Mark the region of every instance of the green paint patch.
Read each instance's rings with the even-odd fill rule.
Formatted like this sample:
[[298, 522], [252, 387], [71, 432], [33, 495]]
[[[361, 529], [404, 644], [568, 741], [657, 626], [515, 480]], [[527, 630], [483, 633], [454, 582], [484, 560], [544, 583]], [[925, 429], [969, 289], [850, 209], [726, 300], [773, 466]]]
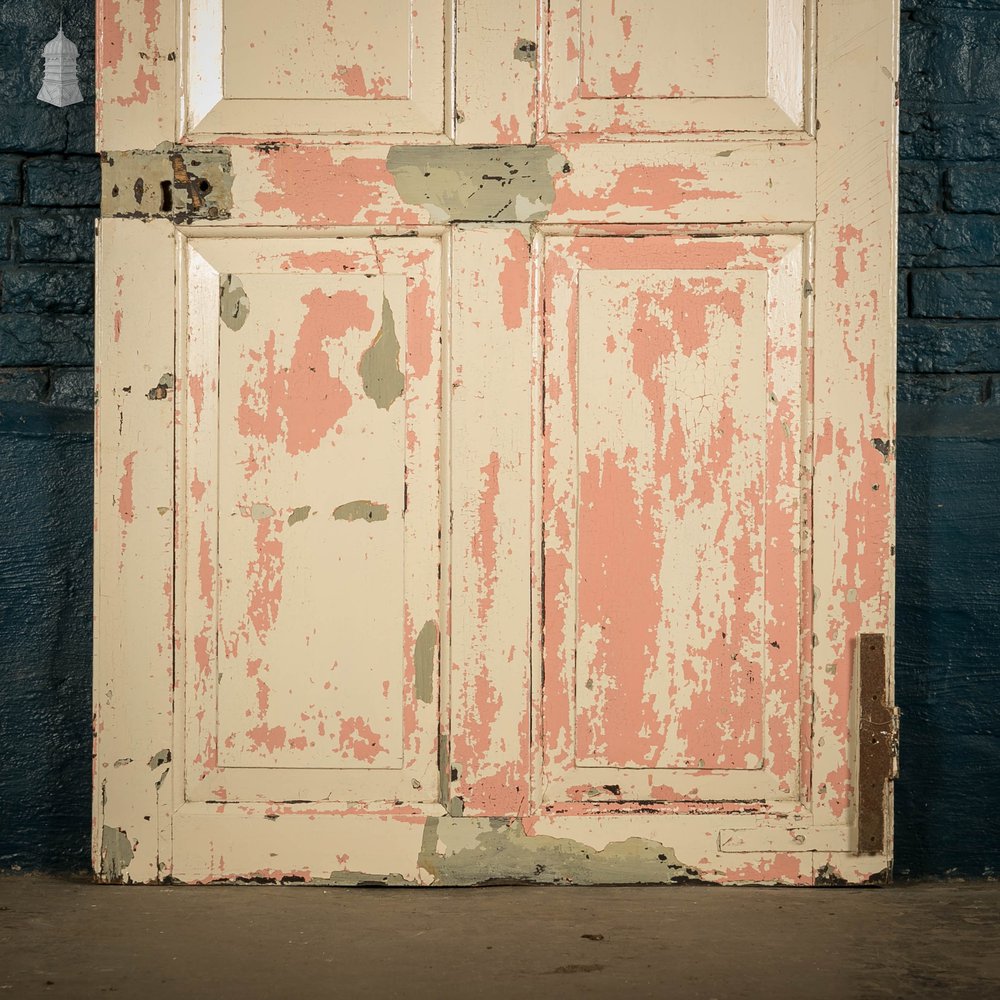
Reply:
[[357, 500], [339, 506], [332, 512], [335, 519], [345, 521], [352, 521], [363, 520], [371, 522], [386, 521], [388, 514], [388, 505], [365, 500]]
[[230, 330], [239, 331], [245, 323], [249, 312], [249, 301], [241, 280], [235, 275], [229, 274], [222, 277], [220, 288], [220, 318]]
[[428, 620], [421, 629], [416, 640], [414, 652], [416, 698], [425, 703], [430, 703], [433, 695], [433, 681], [438, 635], [437, 624], [432, 620]]
[[653, 840], [637, 837], [610, 843], [600, 850], [572, 839], [541, 835], [529, 836], [520, 821], [439, 817], [431, 817], [427, 821], [422, 842], [419, 865], [434, 876], [434, 885], [471, 885], [492, 882], [528, 882], [558, 884], [606, 884], [671, 883], [693, 881], [699, 878], [698, 871], [681, 863], [672, 849]]
[[156, 386], [155, 386], [147, 392], [147, 398], [151, 400], [159, 400], [166, 399], [170, 390], [174, 388], [174, 378], [172, 373], [164, 373], [160, 378]]
[[518, 38], [514, 50], [514, 58], [518, 61], [522, 61], [534, 66], [537, 60], [537, 44], [533, 41], [522, 38]]
[[104, 824], [102, 833], [101, 850], [101, 862], [100, 875], [106, 882], [122, 882], [127, 868], [133, 859], [134, 853], [132, 845], [125, 831]]
[[311, 511], [311, 507], [308, 505], [298, 507], [294, 508], [287, 520], [289, 527], [293, 526], [307, 519]]
[[276, 512], [270, 505], [262, 503], [253, 503], [250, 509], [251, 518], [255, 520], [260, 520], [269, 518], [274, 516]]
[[404, 393], [404, 377], [400, 367], [401, 345], [396, 335], [394, 318], [388, 299], [384, 299], [381, 328], [370, 346], [363, 352], [359, 366], [365, 394], [381, 409], [387, 409]]
[[[536, 222], [547, 217], [555, 198], [555, 178], [569, 169], [566, 157], [546, 145], [462, 146], [408, 146], [393, 146], [388, 153], [387, 165], [400, 195], [407, 203], [424, 206], [436, 222]], [[527, 62], [534, 53], [526, 46], [522, 51]]]

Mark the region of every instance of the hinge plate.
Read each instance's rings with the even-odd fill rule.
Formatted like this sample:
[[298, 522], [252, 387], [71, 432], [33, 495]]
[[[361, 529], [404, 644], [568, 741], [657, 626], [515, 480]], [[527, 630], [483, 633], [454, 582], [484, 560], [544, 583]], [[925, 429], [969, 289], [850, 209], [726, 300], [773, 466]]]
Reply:
[[896, 778], [898, 773], [898, 709], [888, 701], [889, 681], [886, 635], [879, 633], [862, 633], [858, 641], [858, 670], [860, 697], [859, 741], [860, 747], [858, 785], [858, 854], [878, 855], [887, 852], [887, 824], [890, 801], [888, 783]]

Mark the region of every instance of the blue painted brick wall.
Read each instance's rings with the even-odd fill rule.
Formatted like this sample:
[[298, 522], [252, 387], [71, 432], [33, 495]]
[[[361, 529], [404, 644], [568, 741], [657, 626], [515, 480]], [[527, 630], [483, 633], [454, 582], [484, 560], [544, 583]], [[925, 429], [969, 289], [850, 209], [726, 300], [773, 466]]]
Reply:
[[99, 196], [99, 163], [93, 153], [93, 3], [63, 3], [65, 33], [78, 44], [84, 104], [59, 110], [34, 99], [41, 85], [42, 47], [58, 28], [59, 4], [0, 1], [0, 441], [0, 865], [67, 870], [87, 865], [90, 793], [91, 505], [93, 358], [93, 231]]
[[901, 777], [896, 790], [897, 871], [919, 875], [1000, 874], [1000, 391], [1000, 215], [1000, 0], [902, 0], [901, 103], [899, 389], [897, 580], [897, 700], [903, 712]]
[[[1000, 259], [1000, 0], [902, 0], [900, 247], [898, 575], [897, 699], [903, 711], [902, 773], [897, 790], [897, 868], [902, 875], [995, 874], [1000, 866], [1000, 390]], [[0, 865], [61, 870], [85, 867], [89, 826], [92, 309], [92, 226], [98, 195], [98, 164], [92, 153], [93, 4], [65, 4], [67, 34], [78, 43], [85, 104], [62, 110], [40, 104], [41, 49], [56, 27], [44, 20], [58, 5], [0, 0], [0, 468], [4, 500], [0, 508]]]

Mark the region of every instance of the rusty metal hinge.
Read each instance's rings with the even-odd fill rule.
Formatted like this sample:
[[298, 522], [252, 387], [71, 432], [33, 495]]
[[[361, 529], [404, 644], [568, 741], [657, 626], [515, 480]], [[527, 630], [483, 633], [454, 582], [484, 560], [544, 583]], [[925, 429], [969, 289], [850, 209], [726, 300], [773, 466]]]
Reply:
[[899, 712], [889, 701], [889, 677], [886, 635], [879, 633], [862, 633], [858, 641], [858, 670], [860, 697], [859, 739], [860, 749], [858, 784], [858, 854], [872, 855], [885, 853], [887, 849], [886, 836], [888, 814], [891, 802], [888, 785], [898, 774]]

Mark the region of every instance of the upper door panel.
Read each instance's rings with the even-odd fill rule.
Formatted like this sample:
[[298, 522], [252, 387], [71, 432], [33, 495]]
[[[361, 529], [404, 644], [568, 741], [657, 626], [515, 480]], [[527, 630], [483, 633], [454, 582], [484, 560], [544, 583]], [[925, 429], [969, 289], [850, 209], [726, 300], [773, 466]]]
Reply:
[[144, 4], [99, 0], [103, 25], [97, 56], [99, 77], [98, 132], [101, 149], [152, 149], [164, 141], [239, 143], [239, 138], [306, 137], [382, 142], [532, 143], [547, 136], [629, 138], [701, 134], [812, 133], [815, 0], [703, 0], [693, 5], [674, 0], [547, 0], [539, 18], [533, 0], [461, 0], [392, 0], [368, 5], [342, 0], [299, 0], [286, 4], [279, 18], [260, 0], [148, 0]]
[[96, 56], [98, 81], [97, 132], [100, 149], [152, 149], [164, 142], [237, 142], [244, 137], [317, 136], [345, 142], [357, 137], [388, 141], [415, 135], [425, 142], [444, 136], [450, 89], [446, 39], [451, 18], [450, 0], [389, 0], [376, 4], [360, 4], [345, 0], [295, 0], [276, 8], [258, 0], [146, 0], [142, 3], [98, 0], [99, 36]]
[[277, 18], [273, 5], [258, 0], [187, 0], [183, 7], [181, 36], [191, 40], [184, 61], [186, 105], [183, 116], [184, 136], [312, 134], [444, 134], [445, 0], [394, 0], [369, 6], [346, 0], [301, 0], [285, 6]]
[[810, 59], [807, 6], [802, 0], [700, 0], [695, 5], [674, 0], [550, 0], [548, 22], [543, 25], [547, 73], [544, 106], [546, 132], [557, 134], [608, 134], [619, 136], [684, 132], [744, 132], [801, 130], [808, 119], [805, 67]]

